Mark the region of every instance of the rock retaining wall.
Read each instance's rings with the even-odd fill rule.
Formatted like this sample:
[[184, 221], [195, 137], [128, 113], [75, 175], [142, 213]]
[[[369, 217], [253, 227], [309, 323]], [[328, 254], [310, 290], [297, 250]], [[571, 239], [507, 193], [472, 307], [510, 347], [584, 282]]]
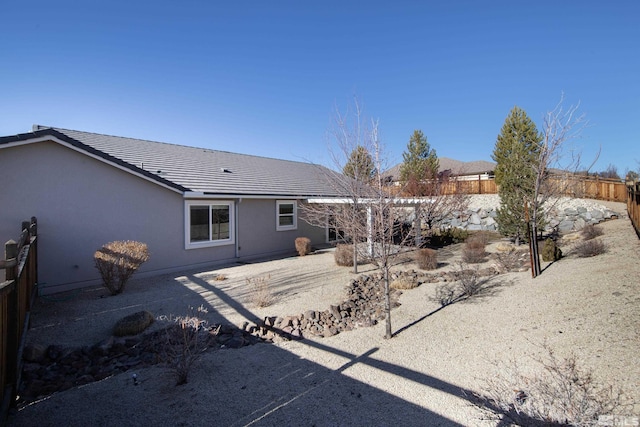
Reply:
[[[603, 206], [588, 200], [578, 199], [561, 199], [555, 207], [549, 208], [547, 232], [556, 231], [563, 233], [581, 230], [586, 224], [597, 224], [606, 220], [618, 218], [619, 214]], [[442, 224], [445, 228], [454, 227], [474, 231], [484, 230], [497, 231], [497, 224], [495, 220], [500, 201], [498, 196], [475, 196], [472, 200], [469, 209], [461, 212], [455, 212], [451, 217], [444, 220]]]

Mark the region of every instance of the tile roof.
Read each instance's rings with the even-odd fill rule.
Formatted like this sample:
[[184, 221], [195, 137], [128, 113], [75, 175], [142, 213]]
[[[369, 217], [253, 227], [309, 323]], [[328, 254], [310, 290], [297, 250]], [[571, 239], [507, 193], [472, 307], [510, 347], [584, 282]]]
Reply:
[[341, 195], [329, 182], [329, 177], [336, 173], [322, 166], [307, 163], [276, 159], [144, 140], [34, 125], [33, 132], [14, 136], [0, 138], [0, 144], [50, 135], [69, 143], [80, 149], [135, 172], [141, 173], [150, 179], [184, 192], [188, 191], [227, 195], [297, 197], [336, 197]]
[[[439, 161], [439, 172], [442, 172], [446, 170], [451, 170], [454, 175], [464, 176], [465, 175], [475, 175], [487, 173], [491, 173], [495, 170], [496, 163], [482, 160], [466, 162], [461, 161], [444, 157], [438, 159]], [[403, 163], [399, 163], [394, 166], [385, 172], [385, 176], [390, 177], [395, 181], [399, 179], [400, 175], [400, 169]]]

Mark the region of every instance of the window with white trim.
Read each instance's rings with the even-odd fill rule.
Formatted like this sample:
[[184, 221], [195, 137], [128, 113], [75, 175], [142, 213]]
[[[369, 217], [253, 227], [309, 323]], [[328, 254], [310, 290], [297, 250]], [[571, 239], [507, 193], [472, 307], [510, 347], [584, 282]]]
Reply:
[[276, 203], [276, 230], [279, 231], [293, 230], [297, 229], [297, 205], [296, 201], [285, 200], [277, 200]]
[[186, 248], [195, 248], [230, 244], [234, 243], [234, 201], [207, 201], [195, 200], [193, 201], [187, 201], [185, 205], [186, 215], [185, 240]]

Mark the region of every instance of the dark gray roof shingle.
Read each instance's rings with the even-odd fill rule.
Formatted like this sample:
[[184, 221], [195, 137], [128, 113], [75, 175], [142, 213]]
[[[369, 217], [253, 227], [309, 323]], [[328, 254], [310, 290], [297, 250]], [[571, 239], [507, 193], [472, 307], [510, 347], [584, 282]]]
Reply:
[[[338, 192], [330, 182], [328, 177], [336, 174], [330, 170], [321, 166], [308, 163], [276, 159], [138, 139], [114, 136], [34, 125], [34, 134], [48, 134], [67, 137], [78, 147], [111, 161], [120, 161], [121, 165], [137, 172], [144, 170], [144, 174], [150, 178], [171, 186], [179, 190], [217, 194], [256, 196], [304, 197], [320, 196], [325, 197], [339, 196]], [[15, 137], [27, 137], [31, 134], [22, 134]], [[6, 137], [1, 139], [0, 143], [9, 141]]]

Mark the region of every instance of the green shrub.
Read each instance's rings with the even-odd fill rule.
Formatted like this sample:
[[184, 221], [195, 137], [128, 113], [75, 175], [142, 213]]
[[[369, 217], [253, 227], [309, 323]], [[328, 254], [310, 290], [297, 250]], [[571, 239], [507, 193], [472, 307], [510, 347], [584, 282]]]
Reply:
[[544, 242], [541, 254], [542, 256], [542, 260], [546, 262], [553, 262], [558, 260], [562, 257], [562, 253], [561, 249], [557, 247], [556, 243], [552, 238], [547, 238]]
[[336, 264], [340, 266], [353, 266], [353, 246], [348, 244], [338, 244], [335, 249], [334, 256]]
[[143, 243], [134, 241], [115, 241], [106, 244], [94, 253], [94, 259], [95, 265], [99, 272], [103, 280], [103, 284], [110, 292], [113, 295], [123, 292], [125, 284], [133, 273], [145, 262], [149, 259], [149, 254], [147, 245]]
[[606, 252], [606, 247], [603, 241], [599, 239], [593, 239], [591, 240], [587, 240], [580, 243], [576, 246], [575, 250], [578, 257], [589, 257], [596, 256], [602, 254]]
[[485, 240], [481, 237], [476, 237], [474, 236], [469, 238], [466, 242], [462, 252], [462, 258], [464, 262], [469, 263], [480, 263], [484, 261], [486, 256], [485, 245], [486, 247]]
[[121, 319], [115, 324], [113, 334], [116, 336], [136, 335], [142, 332], [154, 322], [154, 317], [149, 311], [140, 311], [127, 316]]
[[431, 245], [440, 247], [445, 246], [452, 244], [463, 243], [469, 237], [469, 233], [467, 230], [453, 227], [454, 228], [442, 229], [440, 230], [430, 237], [430, 241]]
[[299, 237], [295, 239], [295, 246], [299, 256], [304, 256], [310, 253], [311, 251], [311, 241], [309, 238], [305, 237]]
[[417, 263], [419, 267], [424, 270], [435, 270], [438, 266], [437, 253], [434, 249], [425, 248], [421, 249], [417, 252], [416, 259]]

